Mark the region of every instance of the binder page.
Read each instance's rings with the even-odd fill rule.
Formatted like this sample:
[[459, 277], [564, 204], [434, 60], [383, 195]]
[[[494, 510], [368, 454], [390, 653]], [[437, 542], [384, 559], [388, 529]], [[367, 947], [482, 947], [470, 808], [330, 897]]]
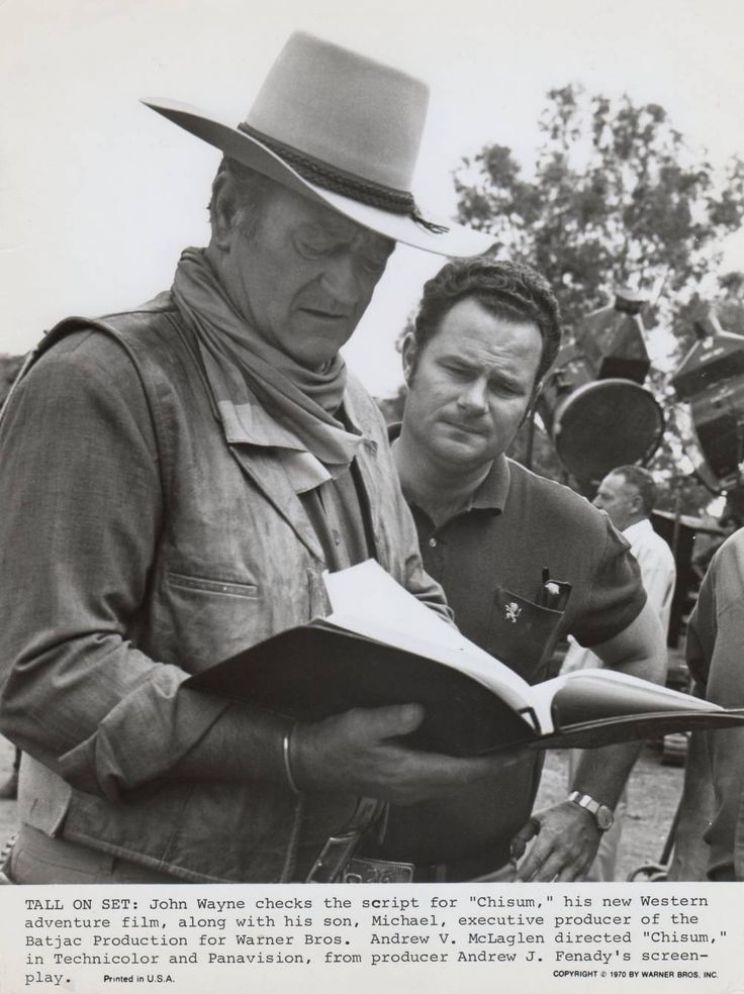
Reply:
[[588, 668], [561, 675], [534, 688], [536, 693], [545, 695], [557, 705], [561, 724], [595, 720], [605, 717], [662, 712], [690, 712], [705, 713], [718, 712], [722, 710], [718, 705], [608, 668]]
[[504, 700], [517, 712], [532, 705], [532, 688], [506, 665], [477, 646], [401, 586], [374, 560], [366, 561], [336, 573], [324, 572], [324, 579], [333, 611], [324, 622], [376, 641], [389, 644], [454, 668], [470, 676]]

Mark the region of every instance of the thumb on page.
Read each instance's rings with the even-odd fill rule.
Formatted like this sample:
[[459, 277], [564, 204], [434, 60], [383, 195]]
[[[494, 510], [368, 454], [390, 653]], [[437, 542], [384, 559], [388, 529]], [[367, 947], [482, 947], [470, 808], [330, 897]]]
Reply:
[[425, 708], [419, 704], [412, 703], [400, 705], [393, 705], [367, 710], [366, 715], [368, 723], [367, 730], [371, 737], [378, 739], [390, 738], [407, 734], [417, 729], [425, 717]]

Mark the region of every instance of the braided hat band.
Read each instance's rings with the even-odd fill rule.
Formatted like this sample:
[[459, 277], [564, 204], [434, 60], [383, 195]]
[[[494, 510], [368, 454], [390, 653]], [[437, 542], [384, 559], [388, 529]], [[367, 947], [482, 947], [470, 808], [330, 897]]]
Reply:
[[239, 130], [264, 145], [288, 163], [305, 179], [323, 188], [350, 198], [366, 205], [409, 217], [430, 231], [437, 233], [443, 233], [450, 229], [445, 226], [428, 221], [421, 214], [411, 193], [359, 178], [267, 135], [244, 122], [237, 125]]

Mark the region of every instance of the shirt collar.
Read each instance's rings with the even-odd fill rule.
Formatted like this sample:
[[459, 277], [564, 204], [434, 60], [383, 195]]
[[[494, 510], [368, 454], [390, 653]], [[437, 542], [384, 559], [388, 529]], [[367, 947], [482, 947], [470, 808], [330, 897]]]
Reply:
[[503, 512], [507, 502], [510, 486], [511, 471], [507, 457], [503, 454], [495, 459], [486, 477], [475, 491], [469, 504], [468, 509], [474, 508], [489, 509], [494, 511]]
[[653, 530], [653, 526], [648, 518], [645, 518], [625, 528], [622, 533], [625, 538], [632, 544], [634, 540], [639, 538]]

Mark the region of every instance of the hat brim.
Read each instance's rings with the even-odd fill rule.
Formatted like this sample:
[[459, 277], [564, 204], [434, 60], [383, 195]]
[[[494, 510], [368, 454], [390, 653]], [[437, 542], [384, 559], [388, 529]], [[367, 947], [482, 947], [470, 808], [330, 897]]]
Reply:
[[345, 196], [322, 188], [306, 180], [280, 157], [256, 139], [232, 126], [219, 121], [196, 108], [179, 102], [159, 99], [142, 99], [144, 104], [195, 136], [222, 150], [225, 155], [253, 168], [286, 187], [327, 206], [365, 227], [407, 245], [437, 254], [452, 257], [470, 257], [480, 255], [493, 246], [493, 237], [447, 220], [427, 218], [433, 225], [443, 227], [443, 231], [430, 230], [410, 216], [397, 214], [364, 204]]

